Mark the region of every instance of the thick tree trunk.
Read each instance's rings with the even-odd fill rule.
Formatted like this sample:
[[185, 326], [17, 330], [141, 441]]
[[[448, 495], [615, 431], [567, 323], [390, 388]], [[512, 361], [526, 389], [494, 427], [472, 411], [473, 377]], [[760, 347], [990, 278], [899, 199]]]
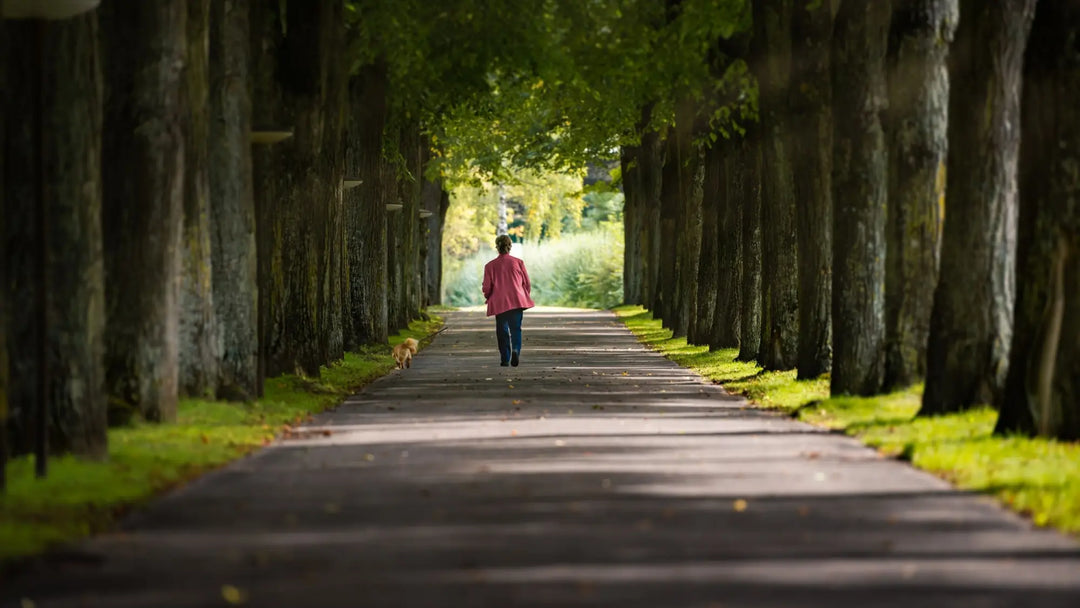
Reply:
[[676, 228], [677, 234], [673, 244], [676, 250], [676, 269], [673, 332], [675, 337], [688, 337], [692, 313], [696, 311], [697, 284], [702, 234], [701, 208], [702, 204], [704, 171], [704, 150], [692, 144], [695, 130], [696, 103], [684, 100], [677, 111], [677, 134], [681, 161], [679, 165], [679, 208]]
[[209, 179], [209, 152], [210, 130], [209, 93], [209, 0], [187, 0], [187, 61], [183, 80], [185, 173], [184, 180], [183, 238], [179, 329], [180, 369], [179, 390], [183, 395], [198, 396], [213, 395], [217, 388], [219, 353], [219, 334], [214, 312]]
[[643, 263], [642, 254], [642, 223], [641, 168], [637, 159], [639, 146], [623, 146], [621, 150], [620, 161], [624, 199], [624, 227], [623, 304], [641, 304], [641, 271]]
[[259, 374], [257, 259], [255, 233], [255, 203], [253, 198], [251, 132], [252, 107], [249, 88], [250, 8], [248, 0], [211, 0], [209, 69], [210, 73], [209, 168], [209, 181], [213, 307], [218, 329], [218, 397], [247, 401], [261, 394], [261, 378]]
[[348, 301], [345, 326], [346, 348], [351, 350], [363, 345], [385, 343], [387, 339], [387, 226], [386, 203], [383, 197], [382, 148], [387, 109], [386, 70], [381, 64], [364, 66], [350, 82], [348, 110], [349, 132], [347, 155], [348, 172], [364, 181], [360, 186], [346, 192], [346, 236], [348, 255]]
[[716, 307], [710, 331], [709, 343], [712, 349], [740, 347], [742, 319], [745, 312], [743, 308], [743, 214], [747, 193], [745, 181], [747, 176], [734, 154], [736, 143], [726, 141], [719, 144], [722, 154], [720, 171], [722, 191], [719, 198], [718, 223], [718, 256], [716, 260], [718, 280]]
[[705, 151], [703, 162], [702, 237], [700, 251], [700, 260], [697, 279], [697, 300], [688, 340], [692, 344], [711, 344], [712, 326], [716, 310], [720, 276], [720, 256], [718, 238], [719, 233], [718, 220], [719, 210], [723, 203], [725, 185], [721, 173], [726, 147], [724, 141], [718, 141]]
[[100, 9], [106, 80], [103, 153], [108, 160], [102, 167], [104, 194], [103, 214], [107, 318], [105, 340], [107, 389], [112, 407], [121, 418], [134, 409], [153, 422], [175, 419], [178, 393], [178, 332], [184, 168], [184, 152], [182, 106], [183, 66], [185, 62], [187, 2], [178, 0], [133, 3], [105, 2]]
[[946, 193], [947, 205], [942, 244], [940, 278], [934, 299], [927, 355], [927, 377], [921, 413], [931, 415], [955, 411], [981, 403], [999, 403], [1007, 370], [1014, 300], [1017, 215], [1016, 173], [1019, 144], [1021, 66], [1035, 5], [1034, 0], [1004, 0], [989, 3], [976, 0], [960, 0], [960, 20], [950, 58], [949, 157]]
[[[37, 313], [41, 310], [37, 295], [43, 277], [47, 301], [48, 404], [49, 450], [54, 453], [72, 452], [100, 458], [106, 454], [106, 402], [102, 354], [105, 324], [105, 294], [101, 220], [102, 202], [102, 75], [97, 14], [92, 12], [69, 20], [47, 23], [7, 22], [4, 44], [0, 45], [0, 62], [6, 63], [2, 124], [2, 206], [4, 251], [0, 251], [3, 281], [0, 285], [0, 324], [9, 323], [9, 332], [0, 331], [1, 351], [20, 354], [6, 362], [0, 352], [0, 409], [11, 415], [14, 453], [31, 452], [35, 427], [33, 415], [40, 400], [37, 360]], [[47, 259], [38, 257], [41, 245], [34, 212], [45, 204]], [[0, 411], [0, 435], [6, 435], [5, 413]], [[42, 53], [40, 69], [34, 56], [38, 47]], [[35, 133], [36, 115], [40, 118], [41, 133]], [[0, 450], [8, 451], [0, 439]]]
[[257, 207], [259, 252], [260, 343], [268, 376], [299, 371], [317, 377], [321, 365], [341, 355], [342, 270], [343, 245], [341, 190], [343, 171], [341, 143], [344, 95], [344, 68], [340, 58], [345, 49], [341, 2], [329, 0], [312, 4], [287, 3], [286, 30], [275, 6], [256, 3], [252, 14], [253, 32], [255, 99], [260, 101], [254, 112], [256, 125], [293, 126], [295, 136], [283, 143], [256, 151], [254, 157], [255, 193]]
[[404, 206], [402, 214], [404, 265], [403, 271], [405, 292], [405, 310], [404, 327], [408, 326], [409, 322], [420, 317], [421, 307], [421, 273], [420, 244], [421, 236], [419, 214], [421, 206], [423, 179], [423, 172], [426, 160], [426, 143], [421, 135], [419, 123], [412, 123], [403, 133], [402, 150], [405, 155], [405, 166], [408, 173], [403, 177], [401, 186]]
[[754, 3], [755, 53], [761, 60], [755, 61], [760, 89], [763, 143], [762, 209], [762, 238], [763, 242], [762, 275], [763, 306], [761, 347], [758, 360], [766, 370], [794, 369], [798, 350], [798, 283], [799, 271], [795, 222], [796, 210], [792, 166], [791, 130], [786, 98], [791, 68], [791, 23], [793, 0], [763, 0]]
[[759, 126], [750, 125], [744, 138], [736, 144], [736, 163], [733, 170], [740, 176], [734, 180], [742, 185], [740, 194], [742, 214], [741, 229], [741, 286], [739, 361], [755, 361], [760, 354], [763, 298], [762, 291], [762, 232], [761, 228], [762, 214], [761, 188], [762, 168], [761, 136]]
[[[440, 303], [440, 293], [442, 222], [441, 202], [446, 194], [442, 187], [441, 180], [429, 180], [425, 175], [422, 186], [420, 211], [431, 214], [424, 218], [419, 219], [421, 238], [420, 246], [422, 275], [421, 308]], [[430, 160], [430, 153], [425, 153], [424, 158], [424, 170]], [[425, 145], [429, 145], [428, 140], [424, 139]]]
[[[386, 188], [385, 195], [385, 203], [400, 205], [402, 208], [389, 213], [387, 217], [388, 309], [388, 324], [391, 333], [407, 327], [409, 320], [407, 307], [406, 264], [405, 205], [408, 192], [403, 186], [399, 168], [384, 160], [381, 169]], [[398, 138], [399, 146], [402, 139], [399, 131], [392, 136]]]
[[831, 0], [813, 5], [796, 4], [792, 20], [793, 38], [791, 85], [790, 89], [794, 187], [797, 204], [797, 232], [799, 271], [798, 295], [799, 323], [797, 366], [799, 379], [816, 378], [830, 370], [832, 359], [831, 333], [832, 255], [832, 118], [830, 65], [832, 26], [838, 0]]
[[[5, 493], [7, 482], [6, 468], [9, 457], [8, 441], [9, 429], [8, 423], [10, 410], [8, 396], [9, 374], [8, 349], [7, 345], [9, 320], [10, 298], [8, 279], [7, 223], [5, 198], [6, 186], [6, 168], [5, 159], [7, 143], [5, 117], [10, 114], [8, 97], [0, 97], [0, 237], [3, 237], [3, 245], [0, 249], [0, 494]], [[7, 64], [8, 50], [6, 44], [8, 34], [5, 25], [0, 21], [0, 81], [0, 90], [8, 91]]]
[[642, 266], [641, 304], [653, 311], [655, 316], [659, 318], [659, 312], [656, 307], [659, 296], [660, 284], [660, 273], [661, 196], [664, 160], [664, 145], [659, 131], [647, 130], [642, 136], [642, 143], [638, 152], [638, 162], [640, 169], [642, 224], [641, 228]]
[[678, 137], [675, 129], [670, 129], [664, 143], [665, 152], [661, 177], [660, 210], [660, 231], [658, 241], [653, 244], [658, 250], [659, 263], [655, 301], [652, 307], [655, 316], [662, 319], [662, 327], [674, 330], [677, 281], [677, 245], [680, 199], [680, 174], [679, 167], [683, 159], [678, 146]]
[[880, 114], [887, 102], [884, 66], [890, 16], [889, 2], [843, 3], [836, 19], [833, 49], [833, 105], [836, 116], [843, 116], [834, 124], [833, 169], [834, 231], [833, 242], [833, 367], [831, 377], [831, 394], [875, 395], [881, 388], [883, 369], [885, 254], [886, 250], [885, 233], [887, 214], [887, 154]]
[[947, 63], [948, 48], [958, 17], [957, 0], [895, 0], [890, 36], [888, 63], [889, 105], [886, 124], [889, 147], [889, 176], [886, 272], [886, 327], [884, 389], [890, 390], [907, 386], [919, 381], [925, 374], [925, 360], [930, 317], [937, 278], [945, 190], [949, 85]]
[[1080, 173], [1080, 110], [1074, 97], [1080, 88], [1080, 5], [1063, 1], [1044, 1], [1037, 5], [1024, 65], [1019, 180], [1020, 207], [1014, 332], [1003, 402], [996, 432], [1035, 433], [1064, 440], [1080, 440], [1080, 242]]

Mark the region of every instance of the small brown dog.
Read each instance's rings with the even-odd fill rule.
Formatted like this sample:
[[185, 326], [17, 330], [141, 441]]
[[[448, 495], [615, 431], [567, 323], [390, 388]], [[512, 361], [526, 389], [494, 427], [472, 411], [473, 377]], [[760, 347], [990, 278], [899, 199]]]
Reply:
[[418, 342], [412, 338], [408, 338], [404, 341], [393, 348], [393, 356], [397, 364], [395, 368], [399, 369], [411, 367], [411, 360], [413, 355], [417, 352]]

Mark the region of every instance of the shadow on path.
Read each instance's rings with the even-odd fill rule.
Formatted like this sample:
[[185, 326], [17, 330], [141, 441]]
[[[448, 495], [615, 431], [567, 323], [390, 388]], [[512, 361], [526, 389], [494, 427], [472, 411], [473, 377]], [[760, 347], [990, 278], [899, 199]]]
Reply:
[[404, 371], [393, 373], [314, 421], [308, 434], [277, 444], [174, 493], [128, 519], [122, 531], [94, 539], [33, 569], [0, 593], [9, 606], [19, 597], [32, 597], [39, 606], [224, 606], [222, 587], [237, 587], [251, 606], [617, 606], [621, 607], [710, 606], [1080, 606], [1080, 547], [1070, 539], [1032, 526], [981, 497], [955, 491], [942, 481], [880, 456], [850, 438], [757, 410], [642, 347], [608, 313], [573, 312], [526, 315], [524, 361], [520, 368], [500, 368], [489, 321], [474, 313], [449, 314], [447, 330]]

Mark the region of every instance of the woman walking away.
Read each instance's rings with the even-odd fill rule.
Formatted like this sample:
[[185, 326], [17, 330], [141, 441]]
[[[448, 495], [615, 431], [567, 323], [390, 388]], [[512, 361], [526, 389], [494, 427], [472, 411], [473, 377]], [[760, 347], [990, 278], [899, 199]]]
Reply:
[[482, 288], [487, 305], [487, 316], [496, 315], [496, 333], [502, 366], [519, 365], [522, 338], [521, 329], [523, 310], [535, 306], [530, 296], [530, 281], [523, 261], [509, 255], [513, 243], [507, 234], [497, 236], [495, 243], [499, 256], [485, 266]]

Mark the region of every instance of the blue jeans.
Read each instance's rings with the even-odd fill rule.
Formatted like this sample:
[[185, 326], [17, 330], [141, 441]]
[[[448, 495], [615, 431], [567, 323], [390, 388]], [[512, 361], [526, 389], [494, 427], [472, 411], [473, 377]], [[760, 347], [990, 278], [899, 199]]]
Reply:
[[496, 315], [496, 333], [502, 362], [507, 363], [511, 360], [512, 352], [520, 352], [522, 341], [521, 327], [524, 308], [517, 308]]

